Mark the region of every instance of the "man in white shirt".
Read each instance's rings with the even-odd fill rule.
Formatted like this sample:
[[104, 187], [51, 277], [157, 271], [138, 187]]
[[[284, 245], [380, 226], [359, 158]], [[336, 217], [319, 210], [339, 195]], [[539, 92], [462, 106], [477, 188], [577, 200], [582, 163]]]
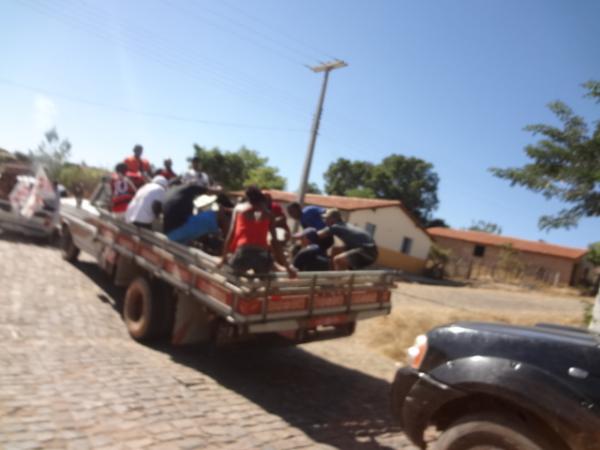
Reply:
[[206, 173], [202, 171], [202, 167], [201, 162], [199, 157], [194, 157], [191, 161], [191, 167], [183, 176], [183, 184], [195, 184], [201, 187], [205, 188], [209, 188], [211, 184], [210, 179]]
[[154, 177], [151, 182], [138, 189], [128, 206], [125, 215], [125, 219], [127, 223], [131, 223], [141, 228], [152, 229], [152, 224], [161, 211], [164, 198], [168, 182], [165, 177], [160, 175]]

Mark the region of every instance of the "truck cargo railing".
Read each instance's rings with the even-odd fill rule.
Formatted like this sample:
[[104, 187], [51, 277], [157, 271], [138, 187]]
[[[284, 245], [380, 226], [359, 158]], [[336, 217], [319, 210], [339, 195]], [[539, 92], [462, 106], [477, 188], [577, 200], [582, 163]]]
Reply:
[[[256, 324], [289, 319], [303, 319], [307, 326], [322, 324], [335, 324], [335, 315], [354, 315], [356, 319], [388, 314], [390, 307], [390, 289], [394, 284], [396, 272], [381, 270], [313, 272], [299, 272], [297, 278], [291, 279], [284, 273], [273, 273], [263, 277], [235, 276], [228, 267], [217, 268], [219, 258], [207, 254], [201, 250], [171, 241], [163, 234], [140, 228], [117, 219], [107, 212], [99, 209], [96, 215], [82, 209], [66, 206], [61, 211], [64, 220], [71, 223], [89, 238], [118, 253], [121, 257], [131, 259], [142, 268], [194, 298], [230, 322], [237, 324]], [[324, 322], [316, 319], [323, 316], [331, 316]]]

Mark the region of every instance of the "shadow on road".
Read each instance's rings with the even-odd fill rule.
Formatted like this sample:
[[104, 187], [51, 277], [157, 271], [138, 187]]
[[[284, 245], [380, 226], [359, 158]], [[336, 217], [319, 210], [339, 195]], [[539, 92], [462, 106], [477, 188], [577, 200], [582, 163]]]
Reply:
[[[340, 366], [301, 348], [291, 347], [261, 346], [257, 344], [248, 344], [216, 350], [202, 346], [175, 347], [165, 344], [154, 344], [151, 348], [169, 355], [173, 361], [187, 366], [212, 378], [225, 387], [241, 395], [270, 413], [280, 417], [292, 426], [301, 430], [317, 442], [345, 449], [386, 449], [396, 448], [389, 442], [400, 439], [398, 435], [399, 429], [393, 426], [389, 410], [389, 382], [358, 371]], [[79, 261], [75, 266], [105, 292], [99, 295], [100, 300], [110, 304], [121, 315], [122, 309], [123, 289], [116, 288], [105, 273], [93, 262]], [[194, 390], [192, 383], [188, 388]]]
[[174, 361], [183, 364], [211, 377], [227, 388], [236, 392], [309, 435], [315, 441], [341, 448], [394, 448], [381, 441], [390, 441], [383, 435], [399, 432], [392, 423], [389, 411], [389, 382], [333, 363], [301, 348], [260, 347], [256, 344], [211, 352], [200, 346], [181, 347], [155, 346], [157, 350], [168, 353]]

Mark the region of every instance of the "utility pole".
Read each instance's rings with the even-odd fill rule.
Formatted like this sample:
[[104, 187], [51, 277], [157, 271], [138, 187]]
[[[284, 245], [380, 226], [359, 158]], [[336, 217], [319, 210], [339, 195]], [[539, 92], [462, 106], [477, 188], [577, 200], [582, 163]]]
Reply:
[[298, 203], [303, 207], [314, 150], [318, 133], [325, 95], [328, 83], [329, 73], [334, 69], [346, 67], [348, 65], [344, 61], [337, 60], [312, 67], [308, 67], [315, 72], [324, 72], [324, 76], [318, 104], [313, 120], [310, 139], [305, 160], [298, 197]]

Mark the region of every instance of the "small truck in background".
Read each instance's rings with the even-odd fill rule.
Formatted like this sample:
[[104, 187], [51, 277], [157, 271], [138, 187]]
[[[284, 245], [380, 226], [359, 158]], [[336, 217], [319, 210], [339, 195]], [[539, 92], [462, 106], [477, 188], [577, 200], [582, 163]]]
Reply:
[[123, 317], [130, 335], [137, 340], [164, 339], [176, 344], [211, 341], [221, 344], [267, 334], [276, 334], [296, 343], [349, 335], [353, 333], [357, 321], [388, 314], [391, 308], [390, 291], [394, 284], [395, 273], [391, 271], [375, 270], [333, 272], [301, 272], [294, 280], [279, 272], [260, 279], [234, 276], [227, 268], [217, 268], [218, 259], [196, 248], [182, 245], [168, 240], [162, 233], [141, 229], [117, 219], [107, 212], [85, 201], [78, 207], [73, 199], [63, 199], [60, 210], [61, 248], [64, 259], [74, 262], [82, 251], [94, 257], [99, 265], [112, 279], [117, 286], [127, 287], [123, 307]]
[[3, 165], [0, 169], [0, 229], [24, 235], [50, 243], [57, 235], [58, 213], [59, 202], [58, 197], [45, 174], [43, 169], [36, 174], [28, 164], [13, 163]]

